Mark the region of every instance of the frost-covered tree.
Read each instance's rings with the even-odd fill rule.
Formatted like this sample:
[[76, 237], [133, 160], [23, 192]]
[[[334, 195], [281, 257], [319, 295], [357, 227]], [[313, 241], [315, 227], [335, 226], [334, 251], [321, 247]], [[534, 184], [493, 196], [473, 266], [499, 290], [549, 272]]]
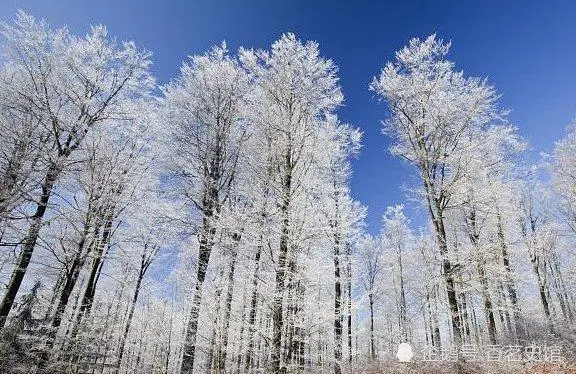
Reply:
[[3, 24], [2, 33], [6, 39], [5, 60], [14, 75], [12, 93], [20, 96], [19, 105], [23, 113], [29, 113], [45, 130], [50, 145], [42, 155], [45, 165], [38, 186], [29, 218], [29, 226], [16, 265], [0, 306], [0, 327], [4, 324], [23, 279], [33, 254], [47, 209], [58, 181], [69, 166], [73, 154], [82, 144], [86, 136], [95, 127], [106, 126], [110, 119], [119, 120], [127, 119], [138, 115], [130, 110], [130, 104], [139, 97], [148, 95], [154, 82], [148, 70], [150, 64], [148, 52], [139, 51], [132, 42], [119, 43], [109, 38], [105, 26], [96, 26], [84, 37], [71, 36], [66, 29], [51, 30], [46, 23], [21, 12], [13, 24]]
[[565, 217], [569, 228], [576, 234], [576, 125], [572, 125], [565, 137], [557, 142], [554, 150], [553, 159], [551, 166], [551, 170], [553, 177], [553, 185], [556, 191], [562, 199], [561, 204], [561, 211]]
[[400, 338], [401, 342], [408, 341], [410, 335], [409, 331], [410, 329], [408, 317], [405, 272], [404, 270], [406, 253], [410, 248], [413, 240], [411, 230], [409, 226], [409, 221], [404, 214], [402, 205], [395, 205], [397, 206], [388, 207], [383, 217], [382, 238], [385, 246], [393, 250], [396, 256], [394, 276], [398, 277], [398, 321], [400, 332]]
[[463, 73], [455, 70], [454, 63], [446, 59], [450, 46], [432, 35], [424, 40], [414, 39], [396, 54], [396, 61], [387, 63], [379, 77], [374, 79], [370, 87], [387, 103], [392, 115], [384, 123], [384, 132], [391, 136], [394, 142], [391, 148], [392, 153], [402, 157], [417, 168], [423, 187], [422, 195], [436, 234], [446, 286], [446, 291], [451, 313], [451, 321], [455, 345], [460, 345], [462, 324], [457, 297], [455, 278], [458, 265], [449, 250], [446, 222], [446, 214], [452, 207], [454, 194], [467, 170], [469, 159], [468, 150], [476, 145], [482, 131], [494, 121], [499, 120], [501, 114], [496, 107], [497, 93], [484, 79], [465, 77]]
[[255, 85], [251, 105], [253, 110], [249, 118], [261, 136], [271, 141], [271, 157], [274, 167], [274, 180], [278, 182], [275, 199], [280, 211], [278, 253], [276, 261], [274, 302], [272, 319], [273, 331], [271, 354], [271, 372], [279, 372], [283, 366], [282, 357], [282, 331], [284, 327], [284, 295], [287, 277], [294, 254], [289, 253], [294, 244], [294, 231], [297, 226], [294, 210], [296, 197], [303, 194], [308, 176], [315, 159], [314, 150], [321, 145], [318, 143], [321, 124], [326, 120], [326, 116], [342, 103], [342, 96], [337, 81], [336, 68], [332, 61], [320, 57], [317, 43], [311, 42], [303, 43], [292, 34], [286, 34], [272, 45], [271, 51], [242, 51], [241, 56], [243, 64], [251, 75]]
[[228, 56], [226, 46], [214, 47], [209, 53], [192, 57], [191, 61], [183, 64], [179, 77], [164, 88], [164, 96], [165, 118], [170, 134], [166, 144], [171, 150], [169, 166], [173, 179], [170, 183], [180, 193], [182, 202], [190, 209], [184, 217], [177, 217], [177, 221], [185, 222], [197, 234], [200, 245], [198, 258], [196, 283], [185, 345], [182, 372], [191, 373], [194, 367], [195, 351], [198, 326], [198, 316], [202, 299], [203, 286], [214, 243], [223, 204], [230, 198], [230, 187], [234, 180], [240, 148], [246, 135], [246, 130], [241, 120], [241, 109], [248, 86], [247, 76], [234, 58]]
[[[325, 134], [328, 138], [323, 143], [328, 154], [325, 160], [326, 164], [321, 164], [322, 170], [320, 180], [326, 182], [318, 188], [323, 192], [326, 203], [322, 210], [326, 220], [327, 234], [333, 246], [334, 278], [334, 348], [335, 372], [340, 374], [342, 362], [342, 342], [344, 326], [344, 297], [343, 290], [347, 283], [343, 276], [350, 270], [346, 263], [350, 261], [347, 252], [355, 238], [362, 230], [362, 222], [365, 215], [363, 209], [351, 199], [348, 183], [351, 174], [350, 157], [359, 152], [360, 132], [347, 126], [338, 123], [334, 117], [327, 122]], [[348, 348], [350, 357], [351, 321], [348, 319]]]
[[359, 267], [359, 276], [360, 282], [368, 298], [369, 314], [369, 358], [373, 361], [377, 359], [377, 344], [375, 334], [375, 318], [376, 314], [375, 305], [378, 300], [384, 296], [382, 291], [385, 284], [384, 280], [386, 276], [382, 257], [382, 252], [383, 248], [382, 243], [379, 237], [373, 237], [367, 234], [364, 239], [359, 244], [359, 251], [358, 255]]

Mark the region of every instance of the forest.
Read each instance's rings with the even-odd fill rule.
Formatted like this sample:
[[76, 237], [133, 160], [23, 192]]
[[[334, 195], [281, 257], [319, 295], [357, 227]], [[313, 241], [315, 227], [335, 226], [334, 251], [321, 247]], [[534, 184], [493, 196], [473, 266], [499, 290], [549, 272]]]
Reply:
[[[411, 180], [390, 180], [394, 186], [405, 184], [406, 201], [418, 205], [423, 221], [415, 224], [402, 204], [387, 207], [377, 236], [366, 232], [366, 207], [354, 198], [350, 186], [354, 159], [361, 156], [363, 132], [339, 120], [338, 111], [344, 103], [337, 64], [322, 54], [319, 44], [286, 32], [267, 49], [242, 48], [231, 52], [224, 43], [189, 58], [170, 82], [159, 83], [151, 71], [152, 53], [129, 41], [116, 40], [103, 25], [92, 26], [87, 35], [77, 35], [20, 11], [13, 20], [1, 23], [0, 99], [0, 373], [360, 373], [535, 372], [540, 367], [575, 370], [576, 356], [576, 125], [569, 126], [550, 154], [536, 154], [499, 104], [500, 92], [484, 77], [469, 76], [450, 60], [451, 44], [434, 35], [409, 40], [364, 87], [386, 106], [377, 125], [391, 144], [389, 152], [414, 175]], [[399, 344], [409, 342], [413, 355], [408, 363], [397, 362]]]

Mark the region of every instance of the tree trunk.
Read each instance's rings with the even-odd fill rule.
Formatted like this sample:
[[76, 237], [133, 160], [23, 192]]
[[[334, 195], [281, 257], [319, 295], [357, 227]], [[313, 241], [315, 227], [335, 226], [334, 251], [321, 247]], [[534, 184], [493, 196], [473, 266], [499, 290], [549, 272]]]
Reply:
[[539, 260], [536, 256], [533, 256], [534, 259], [532, 260], [533, 266], [533, 270], [536, 276], [538, 284], [539, 289], [539, 293], [544, 312], [550, 329], [553, 329], [552, 325], [552, 321], [547, 292], [546, 282], [544, 280], [540, 271]]
[[[340, 245], [340, 240], [338, 234], [335, 235], [334, 250], [334, 265], [335, 285], [334, 314], [334, 361], [335, 359], [334, 370], [335, 374], [341, 374], [342, 349], [342, 336], [343, 320], [341, 308], [342, 291], [341, 288], [340, 265], [340, 253], [339, 249]], [[338, 227], [334, 228], [338, 230]]]
[[441, 251], [443, 254], [442, 267], [446, 285], [446, 289], [450, 311], [454, 342], [456, 347], [460, 347], [462, 343], [461, 333], [462, 323], [458, 306], [457, 295], [455, 288], [454, 275], [452, 274], [455, 269], [447, 258], [447, 254], [448, 250], [445, 242], [446, 238], [444, 233], [441, 237], [442, 242], [440, 243]]
[[283, 313], [283, 298], [286, 269], [286, 264], [288, 253], [290, 227], [289, 212], [292, 189], [292, 168], [291, 149], [289, 148], [286, 153], [285, 158], [285, 166], [284, 164], [285, 174], [283, 180], [282, 196], [283, 200], [281, 208], [281, 232], [280, 239], [279, 254], [275, 276], [275, 289], [273, 309], [273, 331], [271, 361], [271, 369], [273, 373], [279, 373], [281, 369], [283, 370], [281, 361], [282, 345]]
[[247, 371], [252, 369], [254, 365], [254, 337], [256, 318], [257, 305], [258, 293], [258, 278], [259, 274], [260, 260], [263, 244], [261, 242], [258, 246], [254, 261], [255, 267], [252, 279], [252, 292], [250, 306], [249, 318], [248, 341], [248, 348], [246, 353], [245, 366], [245, 370]]
[[24, 246], [20, 253], [16, 266], [13, 272], [0, 306], [0, 329], [4, 327], [7, 318], [27, 270], [29, 264], [35, 247], [42, 224], [43, 218], [47, 209], [48, 203], [51, 196], [54, 185], [60, 173], [60, 169], [58, 166], [58, 161], [51, 163], [45, 176], [42, 186], [42, 193], [39, 201], [36, 206], [36, 210], [31, 220], [31, 224], [29, 228], [27, 237], [24, 243]]
[[82, 267], [83, 263], [81, 256], [89, 231], [89, 222], [87, 222], [84, 227], [81, 238], [78, 244], [74, 258], [70, 268], [65, 273], [64, 285], [60, 294], [54, 316], [51, 323], [51, 328], [48, 334], [45, 351], [40, 357], [38, 365], [41, 372], [49, 359], [58, 330], [61, 324], [64, 313]]
[[148, 264], [144, 256], [143, 256], [133, 296], [128, 314], [127, 319], [119, 344], [119, 350], [115, 368], [114, 372], [118, 373], [119, 370], [122, 363], [126, 340], [130, 329], [133, 316], [135, 308], [138, 298], [141, 286], [142, 280], [147, 269]]
[[203, 223], [201, 233], [199, 236], [199, 254], [197, 276], [189, 322], [187, 326], [186, 335], [184, 345], [181, 372], [183, 374], [190, 374], [193, 372], [195, 356], [199, 314], [201, 305], [203, 291], [203, 287], [211, 253], [216, 229], [212, 221], [214, 214], [220, 211], [219, 191], [216, 187], [220, 178], [216, 175], [211, 178], [211, 186], [205, 191], [202, 203], [203, 213]]
[[485, 274], [483, 258], [482, 259], [478, 258], [477, 261], [477, 268], [479, 275], [482, 292], [482, 296], [484, 305], [484, 309], [487, 326], [488, 333], [490, 344], [495, 345], [496, 343], [496, 327], [492, 303], [488, 287], [487, 279]]
[[557, 296], [559, 300], [565, 320], [566, 318], [570, 323], [574, 322], [574, 316], [572, 308], [570, 299], [569, 299], [565, 284], [560, 268], [559, 262], [557, 257], [555, 253], [553, 253], [552, 256], [553, 257], [550, 265], [551, 267], [551, 271], [554, 276], [555, 283], [557, 292]]
[[347, 334], [348, 356], [348, 362], [351, 367], [352, 363], [352, 310], [351, 306], [352, 294], [352, 280], [351, 282], [352, 276], [351, 251], [351, 247], [350, 243], [346, 243], [347, 268]]
[[109, 245], [112, 233], [112, 227], [114, 219], [115, 208], [115, 204], [110, 204], [108, 207], [105, 218], [105, 222], [101, 238], [95, 250], [92, 267], [82, 299], [79, 312], [76, 319], [76, 328], [78, 327], [84, 317], [90, 314], [96, 290], [96, 286], [99, 278], [105, 253]]
[[375, 344], [374, 331], [374, 299], [372, 293], [370, 293], [369, 296], [370, 319], [370, 357], [371, 361], [376, 361], [377, 357]]
[[248, 291], [245, 289], [243, 293], [242, 309], [241, 320], [241, 325], [239, 333], [239, 339], [240, 341], [237, 348], [236, 357], [236, 369], [235, 373], [240, 374], [242, 362], [244, 342], [244, 334], [246, 326], [246, 320], [247, 298]]
[[234, 286], [234, 279], [236, 264], [238, 245], [240, 238], [240, 234], [234, 234], [233, 239], [235, 243], [234, 247], [231, 252], [230, 267], [229, 266], [228, 279], [227, 292], [225, 304], [224, 319], [224, 324], [222, 333], [223, 337], [221, 343], [218, 348], [217, 361], [218, 359], [218, 372], [226, 372], [225, 367], [226, 363], [228, 343], [230, 318]]
[[201, 239], [198, 264], [197, 277], [192, 305], [190, 320], [188, 324], [184, 346], [182, 365], [181, 373], [192, 374], [194, 365], [196, 339], [198, 326], [198, 320], [202, 297], [204, 283], [212, 245], [208, 245], [207, 240]]
[[403, 271], [402, 253], [400, 245], [397, 248], [397, 253], [399, 269], [399, 273], [400, 301], [400, 314], [399, 318], [400, 322], [400, 336], [401, 342], [408, 342], [408, 331], [407, 310], [405, 290]]
[[468, 236], [477, 253], [476, 262], [477, 272], [478, 272], [484, 306], [484, 310], [490, 344], [495, 345], [496, 343], [496, 328], [492, 303], [489, 290], [487, 277], [486, 276], [484, 255], [479, 247], [479, 241], [480, 235], [477, 228], [476, 221], [476, 212], [473, 208], [467, 217], [468, 229]]
[[505, 239], [503, 226], [501, 216], [497, 209], [497, 225], [498, 237], [500, 242], [502, 259], [506, 274], [508, 295], [513, 308], [514, 320], [514, 324], [517, 340], [523, 341], [526, 337], [526, 333], [521, 321], [521, 311], [518, 304], [517, 294], [514, 283], [512, 271], [509, 260], [509, 256], [507, 246]]
[[427, 195], [428, 209], [434, 228], [439, 247], [439, 251], [442, 259], [442, 272], [446, 286], [446, 290], [450, 312], [452, 330], [454, 343], [458, 350], [461, 345], [461, 334], [462, 322], [460, 318], [460, 312], [458, 308], [458, 303], [454, 279], [456, 268], [450, 261], [448, 257], [448, 250], [447, 237], [444, 224], [444, 210], [442, 201], [438, 198], [432, 195], [433, 187], [428, 179], [427, 171], [423, 169], [422, 172], [424, 180], [424, 185]]

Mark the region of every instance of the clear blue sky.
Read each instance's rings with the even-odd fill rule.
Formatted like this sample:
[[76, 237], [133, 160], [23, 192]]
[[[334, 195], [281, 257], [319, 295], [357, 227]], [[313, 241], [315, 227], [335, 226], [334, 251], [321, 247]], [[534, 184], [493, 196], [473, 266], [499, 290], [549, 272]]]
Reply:
[[[452, 41], [451, 58], [469, 75], [487, 76], [502, 94], [501, 105], [513, 110], [510, 118], [536, 152], [549, 151], [576, 114], [576, 1], [361, 1], [281, 0], [239, 1], [183, 1], [107, 0], [94, 1], [2, 0], [0, 10], [0, 20], [11, 20], [18, 9], [22, 9], [57, 26], [67, 25], [73, 33], [86, 33], [90, 24], [102, 23], [108, 26], [110, 34], [121, 39], [133, 39], [140, 46], [154, 52], [154, 72], [162, 84], [177, 75], [180, 64], [188, 55], [201, 53], [225, 39], [233, 51], [240, 46], [266, 48], [284, 32], [294, 32], [302, 39], [318, 40], [323, 55], [334, 60], [340, 69], [341, 82], [346, 101], [339, 113], [344, 121], [360, 127], [364, 132], [364, 147], [359, 159], [355, 161], [352, 188], [354, 196], [369, 207], [368, 231], [378, 233], [382, 213], [387, 205], [405, 202], [402, 184], [414, 182], [411, 169], [387, 153], [388, 140], [380, 133], [380, 120], [386, 116], [384, 105], [377, 102], [367, 86], [387, 60], [412, 37], [424, 37], [435, 32], [441, 38]], [[408, 209], [415, 221], [421, 223], [422, 210]]]

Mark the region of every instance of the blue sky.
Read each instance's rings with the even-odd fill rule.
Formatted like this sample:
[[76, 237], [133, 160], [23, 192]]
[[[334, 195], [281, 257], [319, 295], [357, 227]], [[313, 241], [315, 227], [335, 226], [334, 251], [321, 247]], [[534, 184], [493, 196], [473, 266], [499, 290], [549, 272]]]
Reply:
[[[176, 76], [181, 63], [188, 55], [201, 53], [225, 39], [232, 51], [240, 46], [266, 48], [284, 32], [294, 32], [302, 39], [319, 41], [322, 55], [334, 60], [340, 69], [341, 83], [346, 100], [338, 115], [345, 121], [363, 129], [364, 147], [359, 159], [354, 162], [353, 195], [369, 208], [368, 232], [378, 233], [382, 213], [387, 205], [406, 202], [402, 185], [415, 182], [411, 168], [387, 154], [388, 139], [380, 133], [380, 122], [386, 115], [385, 108], [368, 89], [368, 84], [386, 62], [412, 37], [424, 37], [434, 32], [441, 38], [452, 41], [451, 59], [469, 75], [486, 76], [502, 95], [501, 106], [512, 110], [510, 120], [530, 143], [534, 153], [550, 151], [555, 141], [563, 135], [565, 128], [576, 116], [576, 2], [530, 1], [325, 1], [318, 0], [270, 1], [183, 1], [109, 0], [91, 1], [3, 0], [0, 9], [0, 20], [11, 20], [18, 9], [22, 9], [57, 26], [67, 25], [73, 33], [86, 33], [90, 24], [104, 23], [112, 35], [122, 39], [133, 39], [139, 46], [154, 52], [154, 73], [162, 84]], [[415, 222], [420, 223], [425, 212], [418, 209], [416, 203], [409, 203], [408, 212]]]

